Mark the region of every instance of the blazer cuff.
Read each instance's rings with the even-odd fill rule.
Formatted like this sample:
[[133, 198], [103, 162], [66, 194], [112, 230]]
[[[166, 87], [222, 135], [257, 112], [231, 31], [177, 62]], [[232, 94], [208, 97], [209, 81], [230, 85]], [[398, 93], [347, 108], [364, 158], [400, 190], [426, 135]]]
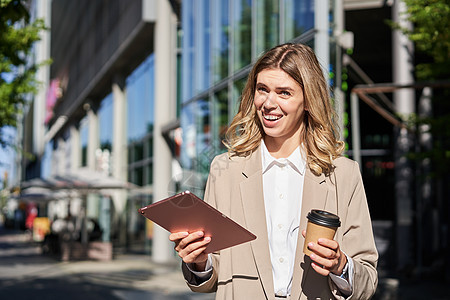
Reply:
[[347, 259], [347, 264], [346, 264], [342, 273], [340, 276], [330, 273], [329, 276], [330, 278], [337, 287], [340, 292], [345, 296], [347, 297], [351, 295], [353, 291], [353, 274], [354, 264], [352, 258], [351, 258], [344, 253], [346, 255]]
[[211, 277], [212, 273], [212, 259], [210, 254], [208, 254], [208, 258], [206, 264], [205, 270], [203, 271], [194, 271], [193, 269], [193, 265], [191, 264], [186, 264], [187, 269], [195, 275], [195, 276], [204, 281], [208, 280]]

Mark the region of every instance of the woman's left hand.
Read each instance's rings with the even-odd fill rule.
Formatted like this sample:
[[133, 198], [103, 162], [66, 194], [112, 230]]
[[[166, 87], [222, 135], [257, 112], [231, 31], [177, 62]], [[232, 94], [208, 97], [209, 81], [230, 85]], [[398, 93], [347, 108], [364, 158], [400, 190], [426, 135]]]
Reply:
[[[340, 276], [347, 262], [347, 258], [345, 254], [340, 250], [339, 243], [333, 240], [323, 238], [319, 238], [318, 243], [309, 242], [308, 247], [313, 253], [309, 256], [313, 262], [311, 264], [312, 268], [318, 273], [324, 276], [328, 276], [330, 272], [336, 275]], [[303, 230], [301, 234], [305, 237], [307, 231]]]

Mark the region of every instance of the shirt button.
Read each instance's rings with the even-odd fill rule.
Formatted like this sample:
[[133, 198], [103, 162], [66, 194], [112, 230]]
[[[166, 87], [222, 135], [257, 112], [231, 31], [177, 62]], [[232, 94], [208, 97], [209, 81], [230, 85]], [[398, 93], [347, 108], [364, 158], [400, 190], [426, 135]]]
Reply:
[[284, 198], [283, 194], [279, 194], [279, 198], [282, 199]]
[[283, 228], [283, 225], [282, 224], [278, 224], [278, 228], [281, 229]]
[[284, 260], [281, 256], [281, 258], [279, 258], [279, 262], [282, 263], [284, 262]]

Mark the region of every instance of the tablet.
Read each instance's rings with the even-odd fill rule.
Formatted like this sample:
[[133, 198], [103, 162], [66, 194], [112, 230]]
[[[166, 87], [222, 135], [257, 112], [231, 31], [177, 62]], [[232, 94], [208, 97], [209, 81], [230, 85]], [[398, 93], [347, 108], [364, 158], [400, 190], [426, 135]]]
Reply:
[[183, 231], [191, 233], [197, 231], [203, 231], [205, 235], [211, 237], [211, 241], [205, 250], [205, 253], [209, 253], [224, 249], [256, 239], [256, 236], [213, 207], [208, 204], [189, 191], [185, 191], [165, 199], [139, 209], [141, 214], [170, 232], [179, 232]]

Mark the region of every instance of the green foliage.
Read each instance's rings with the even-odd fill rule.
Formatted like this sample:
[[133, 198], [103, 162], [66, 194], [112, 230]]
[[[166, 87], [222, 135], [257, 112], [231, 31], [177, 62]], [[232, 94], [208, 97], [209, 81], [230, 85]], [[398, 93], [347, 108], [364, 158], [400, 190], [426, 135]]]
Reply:
[[416, 50], [424, 53], [429, 56], [431, 61], [426, 63], [419, 63], [416, 68], [416, 74], [419, 80], [442, 79], [448, 79], [450, 74], [450, 2], [447, 0], [404, 0], [407, 6], [408, 20], [413, 23], [414, 27], [411, 31], [403, 30], [416, 45]]
[[[43, 20], [36, 20], [30, 23], [30, 16], [25, 6], [26, 1], [16, 0], [1, 0], [0, 5], [0, 128], [7, 126], [16, 127], [17, 117], [26, 101], [26, 95], [37, 92], [38, 84], [35, 78], [36, 71], [40, 65], [36, 64], [30, 63], [30, 57], [34, 43], [40, 40], [39, 32], [46, 29]], [[2, 134], [0, 129], [0, 145], [3, 147], [8, 146], [8, 141]]]
[[[411, 31], [394, 24], [394, 28], [401, 29], [415, 44], [416, 52], [426, 55], [418, 63], [415, 70], [417, 79], [421, 81], [450, 81], [450, 2], [447, 0], [404, 0], [407, 7], [407, 19], [414, 25]], [[414, 120], [417, 128], [422, 125], [427, 125], [428, 131], [433, 136], [433, 144], [431, 149], [422, 149], [422, 151], [413, 155], [417, 159], [421, 161], [428, 158], [432, 163], [434, 171], [434, 175], [440, 176], [447, 173], [450, 168], [450, 100], [450, 88], [434, 88], [432, 101], [433, 115], [425, 117], [418, 117]]]

